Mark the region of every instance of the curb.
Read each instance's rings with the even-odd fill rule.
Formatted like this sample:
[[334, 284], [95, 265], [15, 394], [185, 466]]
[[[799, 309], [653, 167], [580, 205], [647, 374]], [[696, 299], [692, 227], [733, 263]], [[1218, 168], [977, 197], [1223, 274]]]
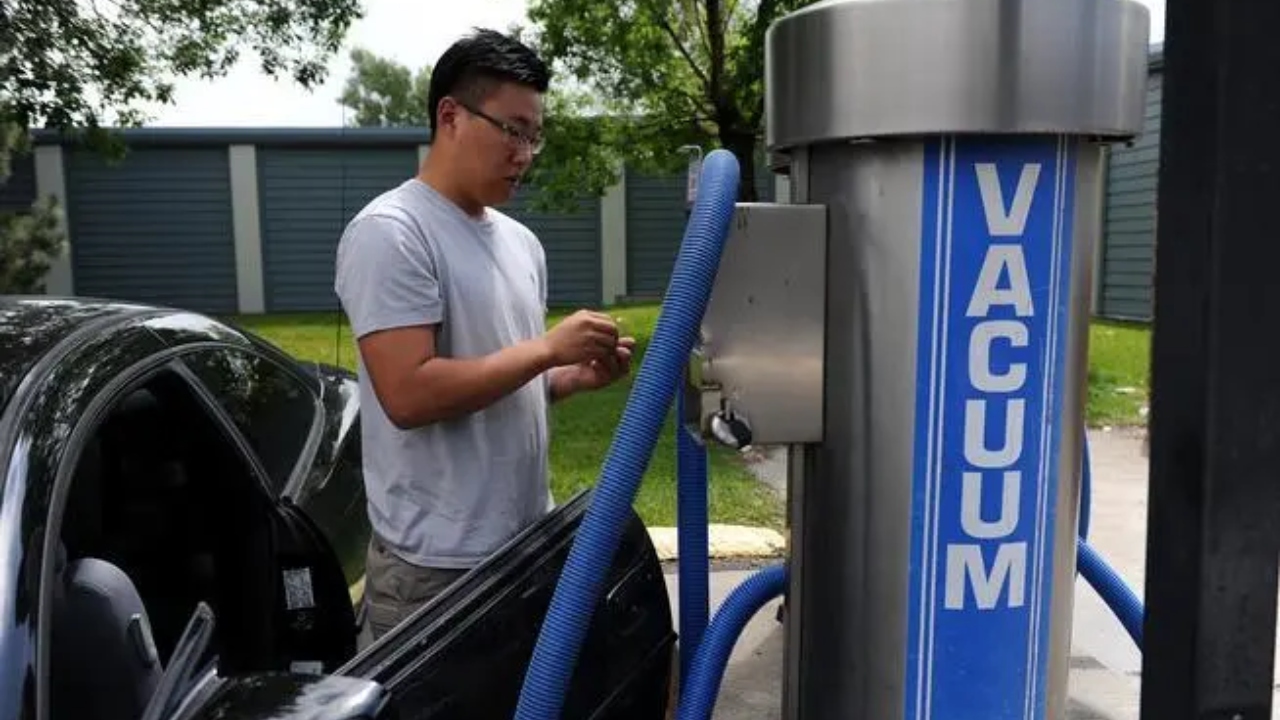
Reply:
[[[779, 532], [770, 528], [738, 525], [710, 524], [708, 528], [708, 554], [710, 559], [749, 558], [773, 558], [785, 554], [787, 542]], [[653, 527], [648, 531], [660, 561], [678, 560], [677, 527]]]
[[[779, 531], [764, 527], [722, 524], [708, 524], [708, 559], [741, 559], [776, 558], [786, 554], [786, 541]], [[660, 562], [678, 560], [678, 530], [674, 527], [651, 527], [648, 531]], [[354, 603], [363, 593], [364, 575], [348, 588]]]

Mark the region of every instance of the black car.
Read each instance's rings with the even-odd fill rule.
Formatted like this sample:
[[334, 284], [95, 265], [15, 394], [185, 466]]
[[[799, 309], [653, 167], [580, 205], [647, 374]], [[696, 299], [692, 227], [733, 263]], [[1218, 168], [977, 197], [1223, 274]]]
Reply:
[[[0, 712], [0, 720], [176, 720], [180, 718], [510, 718], [541, 623], [590, 494], [579, 494], [518, 537], [393, 631], [368, 646], [358, 641], [364, 557], [370, 534], [361, 471], [358, 392], [354, 375], [343, 369], [295, 359], [260, 338], [210, 317], [174, 309], [78, 298], [0, 297]], [[670, 604], [658, 559], [643, 524], [633, 516], [585, 641], [565, 709], [567, 718], [661, 718], [669, 707], [675, 646]]]

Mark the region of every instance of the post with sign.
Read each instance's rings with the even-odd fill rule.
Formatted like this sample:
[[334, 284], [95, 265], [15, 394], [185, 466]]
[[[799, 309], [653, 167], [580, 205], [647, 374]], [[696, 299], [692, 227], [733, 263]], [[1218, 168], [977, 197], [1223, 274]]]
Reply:
[[693, 206], [697, 193], [699, 178], [701, 172], [702, 150], [698, 145], [685, 145], [679, 149], [683, 152], [691, 153], [687, 169], [685, 213], [687, 218]]

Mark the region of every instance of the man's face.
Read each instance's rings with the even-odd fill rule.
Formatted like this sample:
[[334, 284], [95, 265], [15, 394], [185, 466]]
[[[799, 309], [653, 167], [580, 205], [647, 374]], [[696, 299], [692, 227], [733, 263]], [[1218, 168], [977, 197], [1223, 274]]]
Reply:
[[471, 106], [459, 101], [457, 139], [462, 150], [460, 160], [475, 198], [488, 205], [500, 205], [510, 200], [517, 190], [522, 177], [532, 163], [542, 132], [542, 98], [534, 89], [521, 85], [507, 83], [497, 86], [479, 106]]

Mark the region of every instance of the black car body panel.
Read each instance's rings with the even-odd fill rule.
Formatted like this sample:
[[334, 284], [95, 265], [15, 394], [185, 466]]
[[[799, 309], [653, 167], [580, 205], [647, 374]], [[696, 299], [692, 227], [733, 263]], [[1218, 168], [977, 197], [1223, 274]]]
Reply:
[[339, 676], [311, 676], [284, 674], [261, 674], [234, 678], [217, 683], [208, 698], [198, 706], [182, 713], [182, 720], [368, 720], [387, 717], [385, 707], [387, 696], [385, 690], [375, 683]]
[[[402, 720], [505, 720], [511, 717], [540, 628], [578, 528], [590, 502], [591, 491], [584, 491], [514, 540], [389, 634], [395, 641], [371, 647], [337, 673], [375, 680], [390, 690], [396, 717]], [[596, 605], [561, 717], [572, 719], [603, 718], [659, 719], [664, 715], [671, 678], [675, 638], [661, 565], [641, 520], [633, 512]]]
[[[357, 609], [369, 536], [361, 463], [359, 404], [356, 377], [344, 368], [293, 359], [263, 339], [219, 321], [181, 310], [95, 300], [1, 297], [0, 302], [0, 720], [63, 720], [48, 694], [48, 678], [61, 667], [48, 641], [58, 579], [68, 560], [93, 558], [119, 567], [137, 588], [162, 662], [174, 652], [195, 604], [205, 601], [217, 617], [208, 659], [219, 674], [203, 687], [217, 690], [186, 706], [208, 717], [278, 719], [303, 717], [295, 698], [356, 697], [376, 687], [388, 703], [376, 717], [508, 717], [539, 625], [587, 501], [585, 494], [557, 510], [404, 625], [356, 655]], [[656, 718], [665, 713], [674, 635], [662, 572], [644, 527], [633, 517], [592, 624], [567, 710], [575, 717]]]
[[[298, 678], [270, 673], [243, 675], [229, 681], [211, 680], [188, 704], [180, 719], [271, 720], [335, 720], [359, 717], [374, 720], [508, 720], [513, 712], [538, 633], [575, 535], [590, 502], [591, 491], [584, 491], [516, 538], [395, 629], [329, 676], [343, 681], [311, 686]], [[675, 638], [661, 565], [640, 519], [633, 513], [593, 613], [561, 717], [571, 720], [662, 720], [667, 714], [675, 664]], [[313, 698], [326, 697], [324, 710], [316, 706]], [[352, 709], [365, 708], [366, 716]]]

